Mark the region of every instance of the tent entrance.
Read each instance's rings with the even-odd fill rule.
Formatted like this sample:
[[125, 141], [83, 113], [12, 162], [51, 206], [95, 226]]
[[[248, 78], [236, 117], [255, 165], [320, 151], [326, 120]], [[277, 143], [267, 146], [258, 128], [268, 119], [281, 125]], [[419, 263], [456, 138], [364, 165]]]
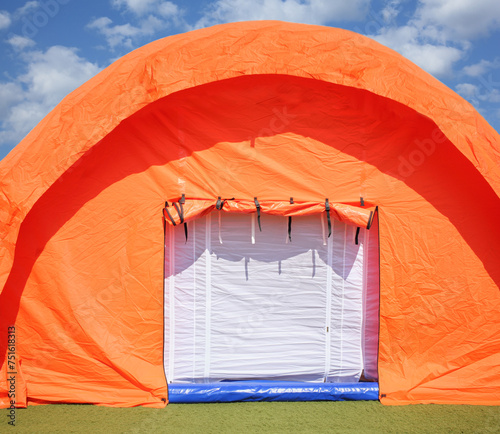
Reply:
[[356, 242], [356, 227], [332, 220], [332, 235], [328, 237], [324, 214], [293, 217], [291, 242], [288, 238], [288, 217], [262, 215], [262, 233], [258, 228], [255, 215], [214, 212], [189, 223], [189, 236], [187, 241], [182, 227], [167, 226], [165, 237], [165, 371], [169, 383], [202, 383], [229, 380], [276, 380], [322, 382], [358, 382], [363, 372], [366, 378], [376, 379], [378, 328], [378, 239], [375, 230], [360, 229]]

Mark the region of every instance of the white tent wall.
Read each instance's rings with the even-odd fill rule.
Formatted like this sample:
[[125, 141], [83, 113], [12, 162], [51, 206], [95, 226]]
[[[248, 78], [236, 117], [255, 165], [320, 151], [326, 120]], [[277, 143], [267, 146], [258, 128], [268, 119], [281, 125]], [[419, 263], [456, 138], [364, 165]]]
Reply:
[[[359, 380], [362, 371], [376, 373], [376, 355], [366, 353], [378, 340], [378, 306], [367, 308], [366, 303], [375, 301], [368, 294], [367, 277], [371, 279], [364, 251], [369, 242], [378, 248], [377, 241], [362, 228], [358, 236], [359, 244], [355, 243], [356, 227], [332, 220], [332, 235], [328, 238], [325, 215], [292, 218], [292, 242], [288, 241], [288, 217], [262, 215], [262, 233], [258, 227], [255, 214], [231, 214], [217, 211], [189, 223], [189, 236], [186, 242], [183, 227], [167, 227], [165, 241], [165, 369], [168, 382], [210, 382], [226, 380], [264, 379], [327, 382], [354, 382]], [[377, 334], [368, 338], [363, 333]], [[367, 321], [366, 315], [376, 316]]]

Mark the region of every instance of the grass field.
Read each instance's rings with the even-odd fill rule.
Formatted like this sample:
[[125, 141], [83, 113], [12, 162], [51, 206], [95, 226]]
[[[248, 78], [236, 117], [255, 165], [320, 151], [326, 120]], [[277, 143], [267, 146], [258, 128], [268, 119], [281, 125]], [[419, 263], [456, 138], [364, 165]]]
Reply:
[[107, 433], [224, 433], [500, 433], [500, 407], [456, 405], [421, 405], [386, 407], [377, 402], [255, 402], [223, 404], [170, 404], [165, 409], [133, 408], [111, 408], [88, 405], [56, 405], [34, 406], [16, 411], [16, 427], [8, 426], [7, 410], [2, 410], [1, 432], [52, 433], [76, 433], [80, 432]]

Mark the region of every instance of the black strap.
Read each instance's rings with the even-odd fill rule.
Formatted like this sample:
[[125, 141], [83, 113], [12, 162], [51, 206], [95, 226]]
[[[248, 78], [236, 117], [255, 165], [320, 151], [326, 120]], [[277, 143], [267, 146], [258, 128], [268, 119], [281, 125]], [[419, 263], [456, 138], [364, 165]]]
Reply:
[[[291, 236], [292, 218], [292, 216], [289, 216], [288, 221], [288, 237], [290, 242], [292, 241]], [[294, 204], [294, 202], [293, 197], [290, 197], [290, 204]]]
[[163, 210], [163, 215], [166, 220], [166, 218], [165, 214], [166, 214], [171, 222], [172, 222], [173, 226], [177, 226], [176, 225], [175, 221], [170, 213], [167, 208], [168, 206], [168, 202], [165, 202], [165, 208]]
[[185, 194], [182, 194], [181, 199], [179, 201], [180, 204], [185, 204]]
[[364, 198], [362, 197], [360, 197], [360, 206], [363, 207], [364, 207]]
[[355, 240], [355, 244], [357, 245], [359, 244], [358, 239], [360, 231], [360, 227], [357, 227], [356, 231]]
[[229, 200], [235, 200], [235, 197], [230, 198], [226, 199], [221, 199], [220, 195], [217, 200], [216, 207], [216, 209], [221, 210], [226, 202]]
[[[184, 214], [183, 205], [185, 202], [185, 197], [184, 193], [179, 201], [179, 206], [174, 201], [173, 205], [177, 212], [179, 216], [181, 225], [184, 222], [184, 230], [185, 234], [186, 244], [188, 240], [188, 229], [187, 224], [184, 220]], [[166, 200], [165, 205], [163, 210], [164, 230], [165, 232], [166, 228], [166, 220], [167, 216], [174, 226], [176, 226], [176, 222], [170, 213], [168, 209], [169, 205]]]
[[378, 212], [378, 205], [375, 209], [375, 214], [372, 210], [370, 213], [369, 219], [367, 227], [367, 231], [368, 230], [371, 228], [374, 218], [376, 212]]
[[328, 235], [328, 239], [331, 235], [331, 222], [330, 211], [330, 207], [328, 198], [326, 198], [325, 203], [325, 208], [327, 216], [328, 228], [329, 233]]
[[260, 215], [261, 217], [260, 209], [260, 205], [257, 199], [257, 197], [254, 197], [254, 201], [256, 208], [257, 212], [257, 216], [258, 220], [259, 230], [262, 231], [261, 226]]
[[181, 225], [183, 222], [184, 224], [184, 214], [182, 198], [180, 202], [179, 200], [179, 205], [176, 205], [178, 204], [174, 202], [173, 204], [179, 216]]

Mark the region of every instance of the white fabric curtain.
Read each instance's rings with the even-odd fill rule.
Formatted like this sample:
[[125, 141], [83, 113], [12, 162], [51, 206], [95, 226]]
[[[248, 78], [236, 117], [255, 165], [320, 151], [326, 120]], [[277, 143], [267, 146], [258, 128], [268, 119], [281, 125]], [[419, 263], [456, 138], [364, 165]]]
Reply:
[[368, 275], [363, 253], [370, 231], [361, 229], [356, 246], [355, 241], [356, 228], [332, 220], [332, 237], [327, 237], [326, 219], [320, 215], [292, 218], [292, 242], [287, 241], [288, 218], [265, 215], [261, 217], [262, 233], [258, 228], [255, 215], [221, 213], [216, 211], [209, 215], [189, 223], [189, 237], [186, 243], [183, 227], [168, 227], [166, 235], [165, 264], [165, 367], [168, 382], [210, 382], [226, 380], [263, 379], [332, 382], [357, 382], [368, 359], [363, 356], [364, 330], [374, 328], [365, 326], [367, 312], [379, 313], [366, 308], [366, 287], [362, 280]]

